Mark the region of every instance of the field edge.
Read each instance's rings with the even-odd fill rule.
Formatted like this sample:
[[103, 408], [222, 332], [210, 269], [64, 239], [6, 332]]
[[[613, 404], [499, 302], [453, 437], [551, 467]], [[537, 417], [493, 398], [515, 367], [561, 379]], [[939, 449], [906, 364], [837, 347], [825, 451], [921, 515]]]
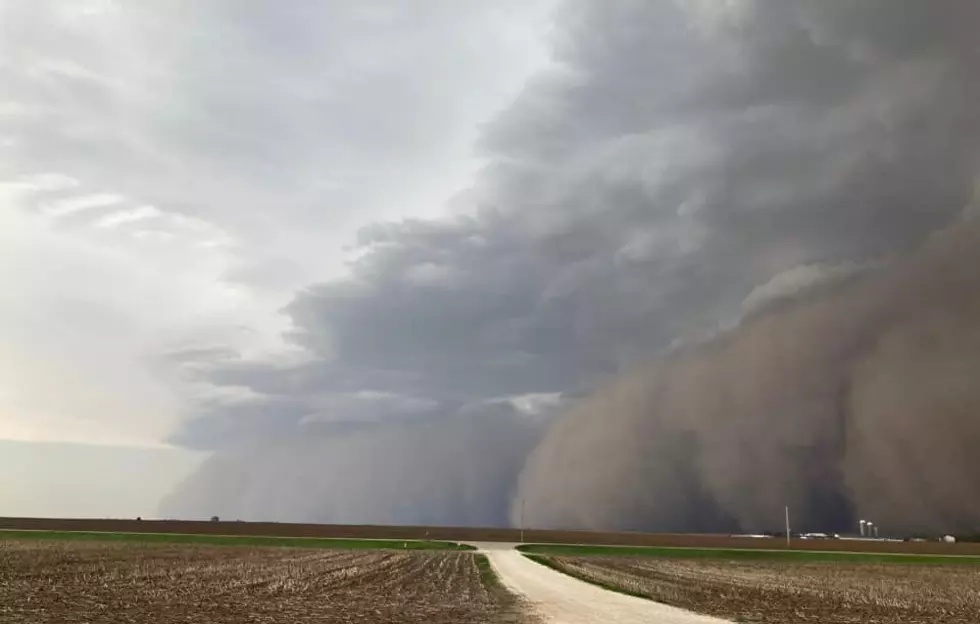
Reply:
[[649, 595], [640, 592], [636, 592], [620, 586], [595, 580], [571, 570], [565, 569], [555, 562], [548, 556], [522, 553], [522, 556], [538, 564], [565, 575], [601, 588], [609, 591], [655, 602]]
[[561, 544], [525, 544], [517, 547], [518, 551], [525, 555], [583, 557], [593, 556], [708, 559], [794, 561], [811, 562], [835, 562], [924, 565], [980, 565], [980, 556], [964, 555], [948, 555], [831, 551], [758, 549], [668, 547], [604, 546]]
[[218, 546], [306, 548], [317, 549], [384, 550], [475, 551], [475, 546], [455, 542], [428, 540], [362, 539], [224, 535], [160, 533], [103, 532], [91, 531], [53, 531], [0, 529], [0, 540], [43, 540], [144, 543], [213, 545]]

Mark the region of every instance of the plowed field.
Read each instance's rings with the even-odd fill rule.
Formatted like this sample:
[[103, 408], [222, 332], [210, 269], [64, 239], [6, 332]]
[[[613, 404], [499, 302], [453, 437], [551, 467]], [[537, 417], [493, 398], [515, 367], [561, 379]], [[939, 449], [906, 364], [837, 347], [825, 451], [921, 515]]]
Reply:
[[980, 569], [968, 566], [894, 565], [823, 563], [800, 563], [765, 561], [733, 562], [728, 561], [589, 557], [585, 558], [551, 557], [547, 560], [556, 568], [578, 577], [693, 611], [743, 622], [771, 624], [853, 624], [864, 623], [897, 624], [976, 624], [980, 619]]
[[65, 542], [0, 540], [0, 622], [7, 624], [63, 624], [69, 622], [171, 624], [193, 622], [213, 624], [318, 623], [484, 623], [520, 621], [514, 604], [498, 591], [484, 587], [473, 554], [452, 552], [336, 551], [272, 548], [243, 548], [123, 543]]

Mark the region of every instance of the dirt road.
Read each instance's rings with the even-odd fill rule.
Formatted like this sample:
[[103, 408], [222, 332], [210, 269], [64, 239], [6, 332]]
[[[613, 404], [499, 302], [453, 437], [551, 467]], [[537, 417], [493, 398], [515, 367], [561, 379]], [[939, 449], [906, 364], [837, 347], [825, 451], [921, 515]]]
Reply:
[[718, 624], [728, 621], [699, 615], [643, 599], [608, 591], [552, 570], [528, 559], [514, 549], [513, 544], [474, 544], [487, 555], [503, 584], [528, 601], [529, 605], [545, 624], [591, 624], [597, 622], [607, 622], [611, 624]]

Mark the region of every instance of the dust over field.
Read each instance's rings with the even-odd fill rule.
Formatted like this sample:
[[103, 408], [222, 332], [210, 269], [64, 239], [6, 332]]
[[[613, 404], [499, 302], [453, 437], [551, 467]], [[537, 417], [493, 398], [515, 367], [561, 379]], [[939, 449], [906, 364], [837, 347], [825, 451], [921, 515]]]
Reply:
[[66, 622], [91, 622], [176, 624], [190, 621], [224, 624], [367, 622], [423, 622], [427, 624], [519, 622], [517, 604], [500, 590], [485, 587], [473, 554], [452, 552], [420, 552], [317, 550], [63, 541], [1, 540], [0, 545], [0, 621], [11, 624], [62, 624]]
[[694, 611], [739, 621], [766, 624], [855, 624], [867, 622], [886, 624], [921, 624], [939, 622], [946, 624], [976, 624], [980, 610], [980, 569], [975, 567], [852, 563], [651, 559], [628, 557], [545, 557], [547, 565], [601, 585]]
[[[520, 542], [522, 533], [519, 529], [428, 526], [387, 526], [238, 522], [221, 522], [164, 520], [61, 519], [35, 518], [0, 518], [0, 529], [52, 531], [87, 531], [242, 536], [258, 536], [304, 538], [421, 540], [443, 540], [455, 542]], [[525, 543], [580, 544], [729, 549], [782, 548], [781, 540], [731, 537], [727, 535], [659, 534], [632, 532], [602, 532], [528, 529], [523, 532]], [[792, 546], [794, 550], [951, 555], [980, 555], [980, 543], [901, 542], [886, 542], [839, 540], [795, 540]]]

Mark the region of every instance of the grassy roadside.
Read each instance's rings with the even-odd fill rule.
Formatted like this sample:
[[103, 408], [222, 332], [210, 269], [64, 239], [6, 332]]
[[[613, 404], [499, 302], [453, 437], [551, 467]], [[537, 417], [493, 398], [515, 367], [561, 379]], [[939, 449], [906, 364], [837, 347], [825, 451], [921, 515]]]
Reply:
[[480, 577], [483, 584], [489, 591], [499, 591], [502, 587], [500, 580], [496, 572], [493, 568], [487, 556], [482, 554], [476, 554], [474, 557], [476, 565], [479, 571]]
[[518, 546], [518, 550], [526, 555], [565, 556], [571, 557], [590, 556], [620, 557], [624, 556], [740, 560], [765, 560], [807, 562], [831, 562], [936, 565], [980, 565], [980, 557], [956, 555], [930, 555], [875, 553], [757, 549], [718, 549], [667, 547], [635, 547], [556, 545], [533, 544]]
[[530, 619], [526, 610], [526, 605], [504, 585], [486, 554], [475, 554], [473, 556], [478, 569], [481, 582], [489, 594], [494, 597], [503, 610], [503, 614], [499, 622], [518, 622], [535, 621]]
[[35, 531], [0, 530], [0, 541], [13, 539], [26, 540], [54, 540], [149, 543], [186, 544], [232, 546], [316, 548], [325, 549], [372, 549], [473, 551], [474, 547], [453, 542], [414, 540], [339, 539], [325, 538], [291, 538], [260, 536], [233, 536], [188, 534], [97, 532]]

